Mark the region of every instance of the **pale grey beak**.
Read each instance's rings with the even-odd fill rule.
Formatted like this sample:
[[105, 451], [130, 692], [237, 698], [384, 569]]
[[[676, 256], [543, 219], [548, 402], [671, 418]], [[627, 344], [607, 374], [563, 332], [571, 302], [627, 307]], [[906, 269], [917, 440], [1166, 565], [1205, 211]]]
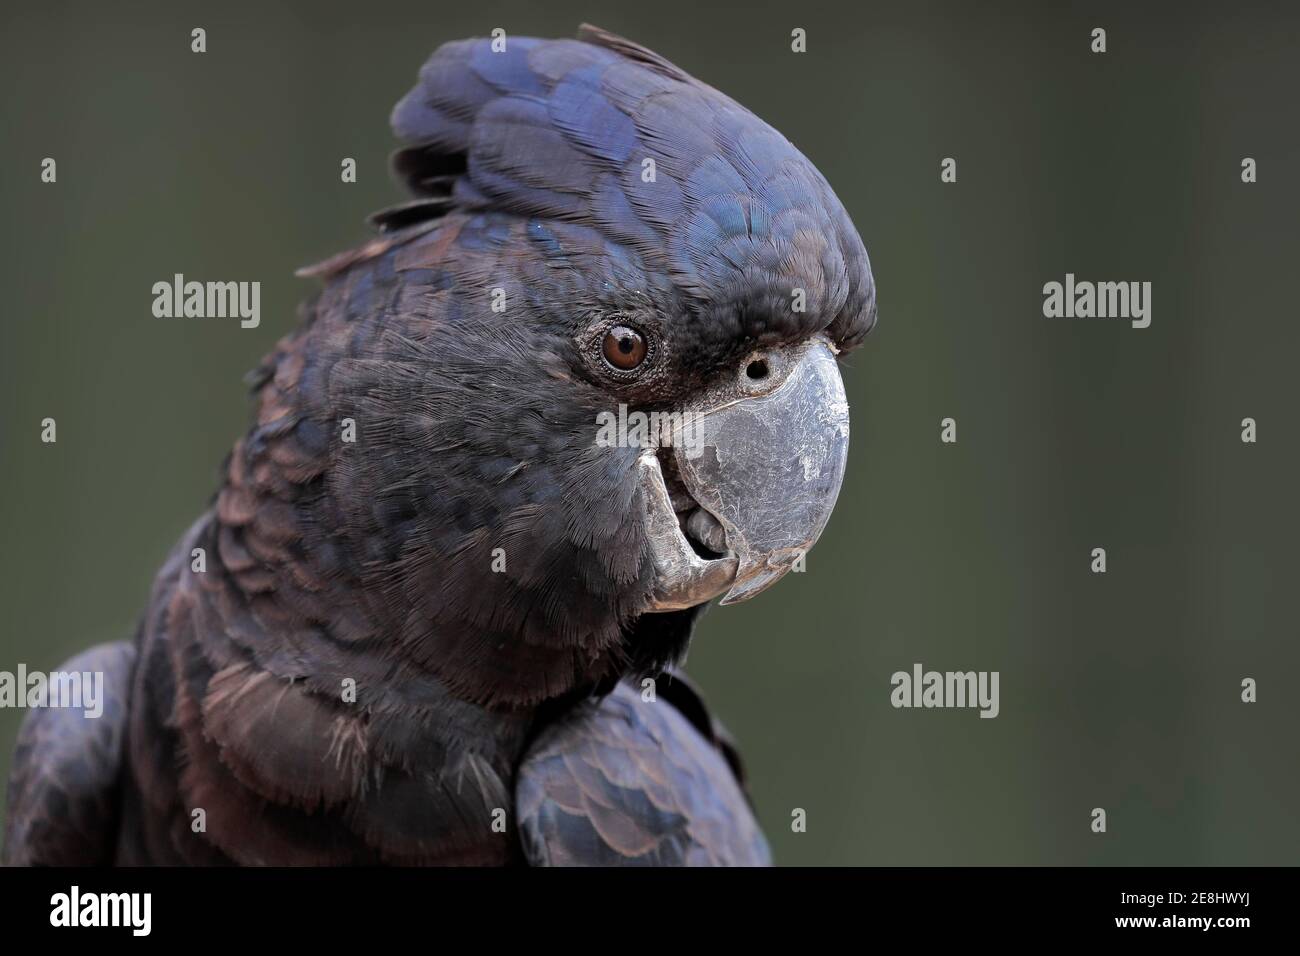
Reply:
[[738, 375], [718, 383], [683, 411], [681, 427], [675, 431], [666, 475], [655, 453], [644, 454], [640, 462], [650, 510], [648, 526], [658, 583], [651, 610], [667, 610], [700, 604], [726, 591], [722, 604], [736, 603], [756, 595], [784, 576], [820, 536], [834, 507], [846, 466], [849, 430], [848, 407], [832, 344], [820, 336], [796, 345], [754, 353], [741, 365]]

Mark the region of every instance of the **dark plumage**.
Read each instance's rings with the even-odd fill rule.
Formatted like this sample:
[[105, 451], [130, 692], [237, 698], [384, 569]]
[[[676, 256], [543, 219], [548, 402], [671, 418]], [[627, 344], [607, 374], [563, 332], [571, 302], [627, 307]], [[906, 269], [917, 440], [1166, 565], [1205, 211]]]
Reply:
[[[795, 342], [824, 331], [841, 351], [858, 345], [875, 321], [874, 288], [864, 247], [826, 181], [788, 141], [731, 100], [629, 42], [586, 28], [580, 41], [511, 38], [504, 54], [475, 39], [440, 47], [392, 116], [403, 144], [394, 164], [419, 198], [376, 217], [381, 236], [311, 270], [326, 286], [253, 376], [257, 420], [229, 457], [221, 490], [160, 571], [135, 643], [98, 650], [122, 707], [96, 722], [54, 711], [33, 712], [22, 732], [11, 791], [4, 859], [14, 862], [321, 864], [362, 863], [757, 863], [767, 851], [740, 788], [735, 754], [687, 684], [663, 676], [653, 704], [618, 681], [667, 669], [686, 646], [699, 608], [643, 614], [655, 572], [643, 522], [646, 503], [633, 471], [639, 449], [595, 447], [593, 422], [602, 410], [676, 408], [756, 347]], [[655, 335], [653, 371], [622, 377], [597, 359], [591, 328], [616, 313]], [[806, 290], [806, 311], [790, 310], [791, 289]], [[206, 572], [191, 571], [191, 549], [205, 549]], [[340, 441], [342, 420], [355, 421], [356, 443]], [[493, 572], [494, 548], [505, 552], [505, 572]], [[493, 829], [495, 809], [505, 809], [506, 833]], [[654, 159], [655, 181], [643, 181], [644, 159]], [[493, 311], [493, 289], [504, 289], [504, 311]]]

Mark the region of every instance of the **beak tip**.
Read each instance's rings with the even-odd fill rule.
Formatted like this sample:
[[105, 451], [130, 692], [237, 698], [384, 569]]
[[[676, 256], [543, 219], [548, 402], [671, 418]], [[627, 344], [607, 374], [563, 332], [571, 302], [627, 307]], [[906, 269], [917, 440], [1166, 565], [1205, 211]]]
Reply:
[[735, 581], [719, 603], [723, 605], [737, 604], [750, 599], [774, 585], [791, 571], [797, 559], [799, 552], [795, 551], [779, 555], [769, 555], [762, 565], [747, 573], [743, 563]]

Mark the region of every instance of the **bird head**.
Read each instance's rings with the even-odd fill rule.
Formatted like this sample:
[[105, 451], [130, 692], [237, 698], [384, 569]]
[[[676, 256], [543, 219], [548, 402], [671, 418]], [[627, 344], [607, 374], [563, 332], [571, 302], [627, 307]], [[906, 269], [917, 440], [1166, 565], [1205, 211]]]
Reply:
[[332, 528], [405, 645], [463, 695], [504, 705], [541, 700], [594, 680], [662, 667], [683, 651], [698, 609], [717, 596], [729, 603], [750, 598], [780, 579], [818, 538], [830, 516], [845, 470], [850, 421], [837, 358], [860, 343], [876, 321], [874, 283], [863, 242], [824, 177], [787, 139], [746, 109], [643, 47], [586, 27], [578, 40], [466, 40], [436, 50], [392, 115], [402, 146], [393, 163], [417, 199], [378, 217], [383, 233], [371, 246], [316, 270], [331, 277], [306, 334], [323, 354], [321, 400], [302, 412], [327, 427], [346, 415], [358, 424], [356, 448], [335, 445], [327, 475]]

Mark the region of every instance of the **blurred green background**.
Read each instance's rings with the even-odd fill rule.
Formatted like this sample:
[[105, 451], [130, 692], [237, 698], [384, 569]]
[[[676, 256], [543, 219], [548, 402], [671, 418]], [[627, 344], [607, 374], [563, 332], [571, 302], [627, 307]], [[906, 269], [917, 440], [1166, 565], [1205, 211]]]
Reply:
[[[212, 5], [7, 4], [0, 16], [0, 210], [4, 210], [0, 335], [0, 669], [50, 669], [89, 643], [130, 637], [157, 565], [215, 490], [217, 464], [248, 421], [243, 375], [295, 321], [295, 304], [311, 290], [292, 270], [364, 239], [363, 216], [402, 196], [386, 172], [388, 112], [438, 43], [503, 27], [512, 35], [570, 36], [584, 19], [646, 44], [748, 106], [787, 135], [826, 173], [871, 251], [880, 294], [880, 326], [845, 368], [854, 425], [850, 471], [834, 517], [807, 569], [751, 603], [706, 614], [688, 665], [744, 748], [757, 808], [781, 864], [1292, 864], [1300, 862], [1299, 653], [1296, 636], [1298, 256], [1300, 15], [1294, 6], [1175, 7], [916, 4], [497, 3], [473, 2]], [[151, 285], [173, 275], [262, 281], [262, 326], [153, 318]], [[1123, 321], [1044, 319], [1041, 286], [1069, 271], [1083, 279], [1152, 281], [1153, 325], [1139, 332]], [[1001, 671], [1001, 715], [891, 708], [889, 675], [912, 666]], [[0, 775], [5, 773], [22, 711], [0, 710]], [[1091, 548], [1107, 548], [1109, 573], [1089, 573]], [[1108, 29], [1108, 53], [1088, 52], [1092, 27]], [[957, 419], [958, 444], [939, 443], [939, 420]], [[358, 159], [359, 183], [340, 183], [341, 158]], [[958, 183], [940, 183], [941, 158], [958, 159]], [[1091, 808], [1107, 808], [1109, 833], [1090, 832]], [[38, 440], [43, 417], [58, 419], [58, 444]], [[1258, 444], [1239, 441], [1244, 416], [1259, 421]], [[1258, 160], [1259, 183], [1240, 182], [1243, 156]], [[1245, 676], [1259, 680], [1259, 703], [1239, 701]], [[38, 181], [45, 156], [58, 160], [57, 185]], [[207, 29], [208, 53], [190, 53], [192, 27]], [[808, 53], [790, 53], [792, 28], [808, 30]], [[807, 810], [807, 833], [790, 832], [794, 807]]]

